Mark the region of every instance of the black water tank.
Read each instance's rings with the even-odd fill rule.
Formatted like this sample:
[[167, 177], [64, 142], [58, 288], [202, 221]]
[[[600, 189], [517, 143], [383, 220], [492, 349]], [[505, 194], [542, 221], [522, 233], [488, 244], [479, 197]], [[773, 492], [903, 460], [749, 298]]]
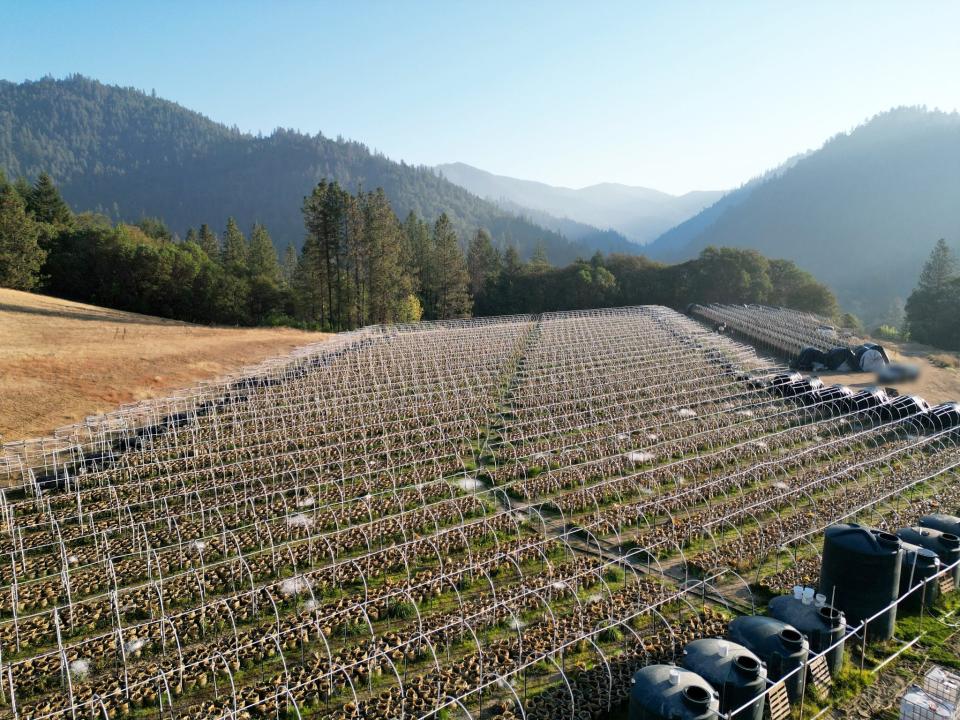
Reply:
[[920, 518], [917, 525], [938, 530], [955, 535], [960, 536], [960, 518], [954, 515], [942, 514], [930, 514]]
[[883, 389], [875, 387], [866, 388], [852, 395], [846, 402], [847, 407], [852, 411], [864, 412], [880, 408], [888, 403], [889, 399], [886, 393]]
[[[856, 625], [871, 617], [898, 598], [902, 555], [901, 540], [895, 535], [852, 524], [838, 524], [829, 527], [825, 533], [819, 592], [827, 598], [827, 602], [843, 612], [851, 624]], [[896, 613], [896, 606], [869, 623], [869, 640], [886, 640], [893, 636]]]
[[[766, 663], [768, 675], [771, 680], [778, 681], [806, 662], [809, 651], [809, 644], [805, 637], [793, 626], [773, 618], [760, 616], [740, 616], [731, 621], [728, 627], [728, 635], [730, 639], [747, 647]], [[784, 683], [791, 701], [798, 700], [801, 696], [804, 680], [804, 671], [799, 671], [792, 674]]]
[[[920, 546], [905, 542], [901, 544], [904, 550], [901, 573], [900, 586], [900, 596], [902, 597], [912, 588], [937, 574], [942, 569], [940, 559], [934, 551]], [[939, 596], [939, 585], [935, 580], [924, 584], [923, 588], [915, 590], [912, 594], [901, 602], [899, 607], [902, 612], [918, 612], [924, 603], [928, 606], [934, 605]]]
[[[846, 629], [845, 617], [842, 612], [827, 604], [818, 607], [813, 601], [806, 605], [801, 599], [788, 594], [771, 599], [767, 609], [771, 616], [796, 628], [807, 637], [812, 653], [821, 653], [845, 636]], [[844, 642], [836, 646], [824, 656], [832, 676], [835, 677], [842, 667]]]
[[766, 687], [766, 670], [759, 657], [747, 648], [734, 642], [718, 639], [700, 639], [690, 643], [685, 647], [681, 663], [685, 668], [698, 674], [719, 692], [719, 708], [722, 713], [728, 713], [755, 701], [735, 716], [736, 720], [762, 720], [764, 704], [762, 694]]
[[933, 407], [926, 416], [927, 423], [929, 424], [930, 428], [936, 431], [941, 431], [953, 428], [960, 427], [960, 404], [953, 402], [946, 402]]
[[768, 386], [771, 391], [782, 396], [785, 392], [787, 387], [793, 383], [801, 381], [804, 377], [798, 372], [791, 372], [778, 374], [772, 377]]
[[818, 401], [818, 393], [823, 387], [823, 382], [817, 377], [809, 377], [789, 384], [782, 389], [785, 396], [792, 397], [804, 404], [811, 405]]
[[[929, 549], [936, 553], [944, 567], [960, 562], [960, 537], [951, 533], [946, 533], [934, 528], [915, 526], [898, 530], [897, 534], [903, 541]], [[952, 571], [955, 588], [960, 584], [960, 563]]]
[[930, 408], [928, 404], [923, 398], [913, 395], [901, 395], [891, 400], [888, 404], [881, 406], [880, 410], [882, 418], [886, 420], [895, 420], [908, 418], [912, 418], [919, 422], [924, 422], [925, 415], [929, 412]]
[[833, 412], [843, 412], [847, 410], [849, 399], [853, 396], [854, 392], [848, 386], [837, 384], [822, 388], [817, 393], [817, 402], [823, 404]]
[[649, 665], [636, 672], [632, 679], [629, 706], [629, 720], [703, 720], [714, 719], [719, 709], [717, 693], [704, 679], [695, 673], [673, 665]]

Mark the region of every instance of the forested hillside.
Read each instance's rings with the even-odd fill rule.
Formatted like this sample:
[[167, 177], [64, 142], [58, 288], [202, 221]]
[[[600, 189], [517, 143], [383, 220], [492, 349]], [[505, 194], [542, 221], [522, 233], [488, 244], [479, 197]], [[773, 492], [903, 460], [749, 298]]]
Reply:
[[486, 228], [499, 246], [516, 245], [522, 257], [530, 257], [541, 243], [552, 262], [566, 263], [599, 250], [619, 249], [603, 243], [575, 242], [506, 211], [437, 176], [431, 169], [394, 162], [357, 142], [279, 129], [266, 138], [244, 134], [170, 102], [130, 88], [119, 88], [77, 76], [62, 80], [47, 79], [19, 84], [0, 81], [0, 167], [11, 180], [22, 176], [32, 182], [43, 172], [49, 173], [75, 211], [98, 210], [116, 221], [138, 222], [144, 216], [162, 217], [175, 233], [183, 235], [188, 227], [234, 217], [243, 228], [258, 222], [269, 227], [278, 248], [303, 242], [301, 203], [321, 178], [334, 179], [350, 191], [382, 187], [395, 211], [402, 217], [411, 211], [431, 222], [446, 212], [463, 243], [477, 227]]
[[[682, 252], [671, 250], [672, 257], [693, 257], [708, 245], [753, 248], [768, 256], [790, 258], [834, 288], [842, 304], [873, 326], [885, 321], [900, 322], [898, 315], [923, 262], [940, 237], [956, 248], [960, 237], [960, 117], [955, 113], [932, 112], [918, 108], [900, 108], [878, 116], [850, 133], [836, 136], [819, 150], [799, 160], [794, 166], [758, 184], [744, 197], [715, 206], [687, 223], [692, 231]], [[655, 255], [665, 244], [677, 246], [677, 238], [668, 236], [650, 248]]]

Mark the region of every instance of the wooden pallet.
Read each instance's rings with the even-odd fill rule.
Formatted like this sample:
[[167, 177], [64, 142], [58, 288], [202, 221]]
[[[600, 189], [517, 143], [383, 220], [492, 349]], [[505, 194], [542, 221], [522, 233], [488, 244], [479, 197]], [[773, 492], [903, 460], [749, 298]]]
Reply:
[[955, 587], [955, 578], [951, 575], [943, 575], [939, 581], [939, 589], [941, 594], [945, 594], [954, 591]]
[[815, 688], [821, 693], [825, 693], [833, 686], [833, 680], [831, 676], [824, 656], [821, 655], [817, 657], [808, 665], [811, 679]]
[[788, 720], [791, 715], [791, 708], [785, 684], [782, 681], [775, 684], [769, 691], [767, 696], [769, 715], [772, 720]]

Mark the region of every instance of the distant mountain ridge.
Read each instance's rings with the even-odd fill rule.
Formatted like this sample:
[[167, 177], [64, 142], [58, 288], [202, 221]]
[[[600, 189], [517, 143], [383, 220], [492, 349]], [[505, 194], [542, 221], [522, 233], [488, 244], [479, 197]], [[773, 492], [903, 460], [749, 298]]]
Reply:
[[735, 189], [728, 192], [711, 205], [664, 233], [644, 248], [644, 253], [653, 259], [665, 262], [677, 262], [691, 257], [691, 244], [697, 236], [708, 228], [728, 210], [746, 200], [756, 187], [788, 170], [809, 153], [801, 153], [790, 158], [779, 166], [752, 179]]
[[34, 178], [41, 172], [49, 172], [75, 210], [98, 210], [117, 220], [137, 221], [144, 216], [159, 216], [181, 235], [190, 227], [206, 222], [221, 230], [228, 216], [234, 216], [245, 229], [257, 221], [265, 223], [279, 249], [288, 243], [301, 244], [304, 233], [300, 209], [303, 198], [321, 178], [335, 179], [350, 190], [383, 188], [401, 220], [410, 210], [431, 221], [446, 211], [464, 241], [479, 227], [487, 228], [498, 243], [515, 245], [526, 258], [542, 243], [551, 262], [564, 264], [616, 242], [599, 234], [594, 245], [586, 232], [583, 240], [573, 240], [479, 198], [438, 176], [432, 169], [393, 161], [356, 142], [280, 129], [265, 137], [242, 133], [169, 101], [133, 89], [107, 85], [78, 75], [62, 80], [47, 79], [17, 84], [0, 80], [0, 168], [10, 177]]
[[917, 282], [920, 266], [940, 237], [956, 247], [960, 246], [960, 115], [913, 107], [896, 109], [880, 114], [848, 133], [838, 134], [821, 148], [798, 159], [787, 168], [733, 193], [658, 239], [648, 249], [652, 257], [675, 261], [694, 256], [707, 245], [753, 248], [767, 256], [791, 259], [833, 288], [842, 304], [872, 325], [897, 320], [902, 303]]
[[712, 204], [724, 194], [719, 191], [696, 191], [676, 196], [652, 189], [612, 183], [602, 183], [578, 189], [554, 186], [535, 181], [525, 180], [494, 174], [463, 163], [451, 163], [436, 166], [436, 170], [445, 178], [479, 196], [490, 200], [504, 207], [524, 208], [531, 212], [544, 213], [558, 220], [570, 220], [602, 229], [611, 229], [637, 244], [649, 243], [662, 233]]

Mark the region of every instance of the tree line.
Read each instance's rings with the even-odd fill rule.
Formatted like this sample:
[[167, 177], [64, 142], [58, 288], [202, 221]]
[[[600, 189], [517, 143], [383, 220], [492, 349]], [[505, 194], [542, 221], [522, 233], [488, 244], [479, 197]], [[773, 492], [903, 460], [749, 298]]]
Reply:
[[335, 331], [373, 324], [658, 303], [681, 309], [691, 302], [767, 303], [834, 315], [838, 307], [830, 290], [788, 260], [770, 260], [751, 250], [707, 247], [695, 260], [669, 266], [641, 256], [599, 253], [560, 267], [552, 266], [543, 243], [524, 261], [515, 246], [496, 244], [485, 228], [477, 229], [464, 244], [446, 213], [429, 222], [412, 212], [401, 222], [381, 189], [351, 193], [334, 181], [322, 180], [302, 202], [304, 241], [301, 250], [290, 244], [280, 258], [266, 226], [254, 224], [247, 233], [230, 217], [220, 233], [207, 224], [187, 230], [182, 240], [158, 218], [144, 218], [136, 224], [114, 223], [100, 214], [73, 214], [48, 176], [42, 173], [34, 184], [0, 178], [0, 285], [45, 293], [92, 304], [194, 322], [239, 325], [284, 324]]

